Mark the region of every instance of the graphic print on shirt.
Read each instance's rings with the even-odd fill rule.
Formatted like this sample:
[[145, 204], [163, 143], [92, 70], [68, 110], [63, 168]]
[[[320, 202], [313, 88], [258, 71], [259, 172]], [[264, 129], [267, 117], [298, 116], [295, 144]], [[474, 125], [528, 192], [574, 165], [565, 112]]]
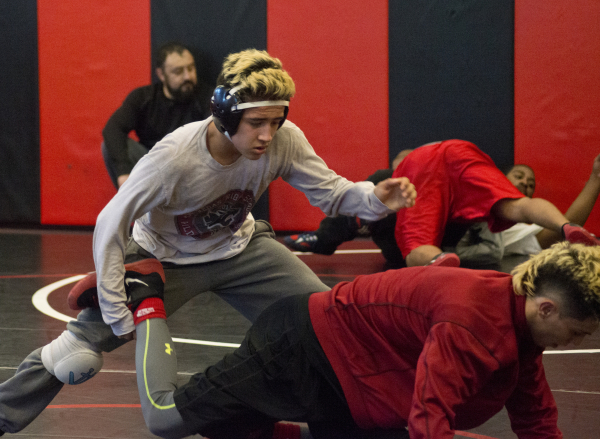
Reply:
[[213, 235], [224, 228], [230, 228], [234, 234], [241, 226], [254, 205], [255, 201], [253, 192], [249, 190], [238, 190], [230, 191], [210, 203], [198, 211], [187, 214], [176, 216], [175, 221], [178, 232], [182, 235], [193, 237], [195, 239], [204, 239]]

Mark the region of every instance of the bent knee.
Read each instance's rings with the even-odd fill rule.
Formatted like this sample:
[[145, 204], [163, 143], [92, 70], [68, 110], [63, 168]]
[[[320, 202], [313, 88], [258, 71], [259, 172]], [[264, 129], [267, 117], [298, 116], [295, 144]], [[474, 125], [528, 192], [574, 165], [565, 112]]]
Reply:
[[191, 432], [186, 429], [183, 420], [176, 408], [172, 409], [166, 410], [153, 409], [149, 412], [144, 412], [144, 418], [148, 429], [153, 434], [164, 439], [177, 439], [184, 438], [195, 433]]
[[145, 392], [141, 391], [140, 395], [142, 406], [142, 412], [147, 428], [155, 435], [167, 439], [174, 439], [183, 438], [194, 434], [186, 425], [181, 415], [174, 404], [173, 391], [158, 391], [150, 392], [151, 400], [143, 396]]
[[56, 339], [42, 348], [41, 355], [42, 362], [45, 368], [60, 381], [66, 384], [80, 384], [88, 380], [97, 374], [103, 366], [103, 358], [102, 353], [94, 349], [91, 344], [83, 340], [78, 339], [72, 332], [66, 330]]
[[172, 436], [172, 432], [167, 426], [162, 424], [163, 423], [158, 422], [153, 418], [149, 419], [146, 419], [146, 425], [148, 429], [153, 435], [166, 439], [174, 439], [181, 436]]

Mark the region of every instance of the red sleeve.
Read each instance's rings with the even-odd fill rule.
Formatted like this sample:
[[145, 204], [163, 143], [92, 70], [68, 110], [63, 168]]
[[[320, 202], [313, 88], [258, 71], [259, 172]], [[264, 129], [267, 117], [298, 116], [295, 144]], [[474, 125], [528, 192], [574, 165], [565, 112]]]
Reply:
[[511, 423], [512, 429], [520, 439], [559, 439], [563, 437], [557, 426], [558, 413], [554, 399], [546, 379], [542, 362], [542, 354], [527, 362], [522, 362], [516, 389], [508, 400], [506, 406]]
[[431, 329], [417, 364], [414, 394], [408, 424], [411, 439], [450, 439], [454, 437], [455, 408], [474, 394], [480, 391], [491, 375], [498, 367], [498, 363], [467, 329], [454, 324], [445, 322], [434, 325]]

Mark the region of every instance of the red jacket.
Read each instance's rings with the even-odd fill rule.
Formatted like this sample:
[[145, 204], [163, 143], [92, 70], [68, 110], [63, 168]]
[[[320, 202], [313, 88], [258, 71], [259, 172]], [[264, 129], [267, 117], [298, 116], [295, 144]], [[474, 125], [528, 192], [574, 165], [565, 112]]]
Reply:
[[525, 317], [525, 298], [514, 294], [511, 275], [492, 271], [439, 267], [415, 267], [358, 277], [354, 282], [338, 284], [331, 291], [313, 294], [309, 302], [310, 317], [316, 334], [341, 384], [354, 419], [361, 428], [396, 428], [408, 425], [411, 439], [429, 438], [434, 439], [453, 438], [455, 429], [469, 429], [480, 425], [506, 406], [513, 429], [519, 438], [562, 438], [557, 426], [557, 409], [545, 377], [541, 359], [543, 350], [533, 343]]

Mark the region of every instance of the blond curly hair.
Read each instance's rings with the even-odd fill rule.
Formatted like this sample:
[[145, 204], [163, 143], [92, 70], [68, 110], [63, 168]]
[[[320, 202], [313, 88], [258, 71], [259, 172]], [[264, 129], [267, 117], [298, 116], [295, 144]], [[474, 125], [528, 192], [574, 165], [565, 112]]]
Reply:
[[532, 297], [538, 295], [544, 286], [553, 287], [552, 291], [563, 291], [564, 312], [566, 316], [584, 320], [588, 317], [600, 318], [600, 247], [589, 247], [582, 244], [573, 244], [565, 241], [557, 243], [535, 255], [531, 256], [529, 260], [519, 265], [512, 270], [513, 280], [513, 287], [516, 294]]
[[269, 100], [282, 100], [289, 101], [295, 93], [295, 85], [289, 74], [283, 69], [280, 60], [271, 56], [267, 52], [254, 49], [248, 49], [227, 56], [223, 64], [222, 70], [217, 79], [217, 86], [224, 86], [229, 89], [240, 86], [236, 93], [243, 102]]

